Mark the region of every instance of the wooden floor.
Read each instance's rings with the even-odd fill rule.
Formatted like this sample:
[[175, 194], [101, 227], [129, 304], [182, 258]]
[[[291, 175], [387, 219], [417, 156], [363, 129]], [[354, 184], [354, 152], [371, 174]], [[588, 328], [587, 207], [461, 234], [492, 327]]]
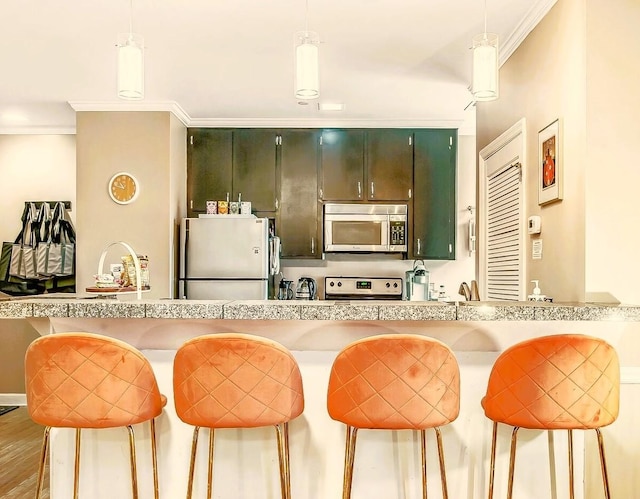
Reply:
[[[43, 432], [44, 428], [32, 422], [28, 415], [27, 407], [21, 407], [0, 416], [0, 499], [25, 499], [35, 497], [35, 491]], [[48, 472], [48, 465], [47, 467], [41, 499], [49, 499]]]

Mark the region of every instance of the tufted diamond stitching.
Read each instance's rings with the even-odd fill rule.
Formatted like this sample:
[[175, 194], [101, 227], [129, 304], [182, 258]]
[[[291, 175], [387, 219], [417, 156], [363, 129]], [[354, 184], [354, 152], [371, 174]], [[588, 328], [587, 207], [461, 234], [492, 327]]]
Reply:
[[493, 420], [520, 427], [539, 429], [588, 429], [600, 427], [610, 424], [617, 418], [619, 406], [619, 362], [615, 349], [602, 340], [582, 335], [557, 335], [532, 339], [515, 345], [501, 354], [492, 369], [486, 395], [482, 402], [486, 416]]
[[359, 428], [394, 429], [422, 429], [446, 424], [454, 420], [459, 412], [459, 369], [453, 353], [443, 344], [430, 338], [416, 335], [380, 335], [352, 343], [339, 353], [332, 366], [327, 397], [327, 406], [331, 418]]
[[85, 428], [103, 428], [129, 425], [148, 420], [160, 414], [163, 404], [153, 372], [147, 360], [139, 352], [123, 342], [87, 333], [63, 333], [40, 338], [32, 343], [27, 352], [25, 361], [27, 388], [27, 403], [31, 417], [36, 422], [47, 426]]
[[184, 344], [179, 350], [174, 361], [174, 390], [176, 409], [179, 417], [190, 425], [217, 428], [254, 427], [283, 423], [296, 417], [303, 411], [304, 401], [301, 377], [297, 363], [290, 353], [277, 343], [253, 336], [237, 334], [204, 335]]

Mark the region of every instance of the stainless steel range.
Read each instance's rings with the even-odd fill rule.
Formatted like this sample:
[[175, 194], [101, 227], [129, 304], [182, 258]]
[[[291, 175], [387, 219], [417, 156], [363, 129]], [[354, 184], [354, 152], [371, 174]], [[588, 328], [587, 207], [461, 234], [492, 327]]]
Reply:
[[338, 300], [342, 299], [347, 300], [401, 300], [403, 292], [403, 282], [402, 278], [377, 277], [325, 277], [325, 300]]

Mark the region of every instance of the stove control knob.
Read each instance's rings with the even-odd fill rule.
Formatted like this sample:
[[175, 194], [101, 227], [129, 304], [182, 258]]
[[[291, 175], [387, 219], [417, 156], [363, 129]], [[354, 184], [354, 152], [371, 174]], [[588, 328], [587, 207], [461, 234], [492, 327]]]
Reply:
[[395, 281], [393, 287], [396, 288], [398, 287], [398, 283], [396, 282]]
[[333, 287], [335, 285], [334, 281], [330, 281], [329, 284], [330, 287]]
[[385, 284], [386, 288], [390, 288], [390, 283], [389, 282], [385, 282], [387, 283]]
[[337, 286], [340, 287], [342, 286], [342, 283], [339, 281], [338, 280]]

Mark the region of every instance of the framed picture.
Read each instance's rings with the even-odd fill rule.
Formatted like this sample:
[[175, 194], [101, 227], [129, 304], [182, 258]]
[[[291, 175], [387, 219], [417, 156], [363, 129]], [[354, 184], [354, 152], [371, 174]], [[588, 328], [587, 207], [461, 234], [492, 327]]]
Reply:
[[555, 120], [539, 132], [538, 159], [539, 170], [538, 181], [538, 193], [539, 205], [543, 205], [555, 201], [562, 199], [562, 159], [560, 153], [560, 131], [559, 120]]

